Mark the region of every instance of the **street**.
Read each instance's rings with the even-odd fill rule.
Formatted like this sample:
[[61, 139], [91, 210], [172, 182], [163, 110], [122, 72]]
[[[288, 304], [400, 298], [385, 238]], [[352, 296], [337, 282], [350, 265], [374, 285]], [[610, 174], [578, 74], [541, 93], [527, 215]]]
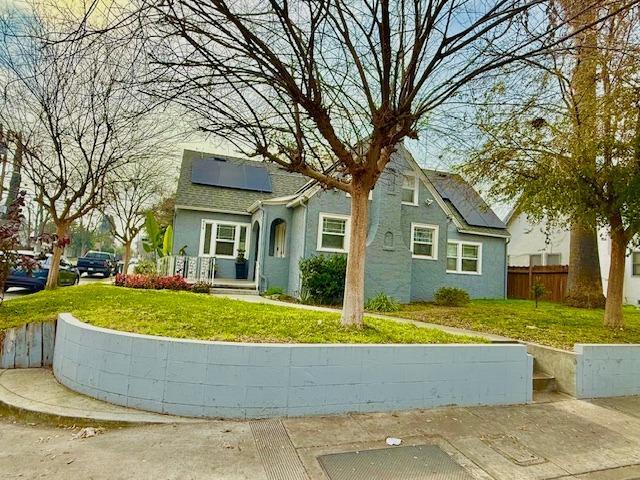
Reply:
[[[32, 294], [29, 290], [18, 288], [10, 288], [5, 294], [4, 299], [5, 301], [26, 296]], [[80, 279], [80, 285], [82, 285], [99, 282], [108, 283], [113, 282], [113, 277], [105, 278], [99, 275], [93, 277], [89, 277], [84, 274]]]

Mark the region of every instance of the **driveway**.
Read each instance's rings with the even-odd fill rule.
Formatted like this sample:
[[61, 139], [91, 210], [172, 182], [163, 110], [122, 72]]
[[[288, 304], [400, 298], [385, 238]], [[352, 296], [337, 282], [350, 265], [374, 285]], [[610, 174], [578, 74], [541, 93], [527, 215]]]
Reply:
[[[4, 300], [9, 300], [15, 298], [19, 298], [31, 294], [29, 290], [18, 288], [10, 288], [5, 294]], [[80, 279], [80, 285], [89, 284], [99, 282], [106, 282], [108, 283], [113, 281], [113, 277], [107, 278], [106, 279], [101, 276], [89, 277], [83, 275]]]

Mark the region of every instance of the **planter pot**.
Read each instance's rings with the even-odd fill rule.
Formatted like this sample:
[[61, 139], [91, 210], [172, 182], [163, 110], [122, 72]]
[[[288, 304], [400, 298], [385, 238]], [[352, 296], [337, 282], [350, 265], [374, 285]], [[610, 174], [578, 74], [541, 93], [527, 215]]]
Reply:
[[245, 263], [237, 263], [235, 264], [236, 272], [236, 279], [247, 279], [248, 273], [247, 262], [243, 262]]

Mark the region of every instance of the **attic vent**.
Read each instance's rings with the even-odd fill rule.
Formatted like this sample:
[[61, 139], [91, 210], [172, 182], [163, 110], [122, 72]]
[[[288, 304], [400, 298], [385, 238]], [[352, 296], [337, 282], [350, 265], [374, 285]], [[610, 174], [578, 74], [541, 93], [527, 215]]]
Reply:
[[213, 157], [212, 159], [219, 162], [226, 162], [226, 159], [218, 157]]

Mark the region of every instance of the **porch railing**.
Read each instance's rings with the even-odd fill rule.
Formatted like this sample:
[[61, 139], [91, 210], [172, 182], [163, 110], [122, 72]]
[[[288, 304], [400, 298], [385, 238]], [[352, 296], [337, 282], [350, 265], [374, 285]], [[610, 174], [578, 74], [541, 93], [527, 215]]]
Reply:
[[158, 259], [157, 264], [157, 270], [159, 275], [164, 276], [171, 276], [178, 275], [186, 279], [188, 282], [193, 283], [200, 281], [213, 283], [215, 275], [215, 257], [176, 256], [167, 256]]

